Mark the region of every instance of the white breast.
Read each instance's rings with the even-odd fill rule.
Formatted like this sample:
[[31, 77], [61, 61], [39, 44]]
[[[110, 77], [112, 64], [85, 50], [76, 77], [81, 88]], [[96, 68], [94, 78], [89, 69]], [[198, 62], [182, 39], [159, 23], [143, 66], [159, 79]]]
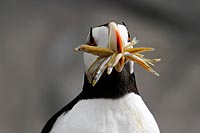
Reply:
[[52, 129], [51, 133], [158, 133], [160, 132], [157, 124], [154, 118], [151, 113], [146, 106], [140, 96], [133, 93], [131, 93], [121, 98], [113, 100], [109, 99], [101, 99], [81, 100], [75, 105], [72, 110], [65, 114], [62, 114], [57, 120]]

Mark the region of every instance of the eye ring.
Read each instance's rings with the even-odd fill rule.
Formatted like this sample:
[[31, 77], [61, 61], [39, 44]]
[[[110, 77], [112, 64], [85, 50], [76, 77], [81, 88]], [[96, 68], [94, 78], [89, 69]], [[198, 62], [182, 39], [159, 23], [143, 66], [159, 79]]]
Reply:
[[97, 46], [96, 42], [93, 36], [92, 30], [92, 26], [90, 29], [89, 38], [89, 40], [88, 45], [95, 46]]

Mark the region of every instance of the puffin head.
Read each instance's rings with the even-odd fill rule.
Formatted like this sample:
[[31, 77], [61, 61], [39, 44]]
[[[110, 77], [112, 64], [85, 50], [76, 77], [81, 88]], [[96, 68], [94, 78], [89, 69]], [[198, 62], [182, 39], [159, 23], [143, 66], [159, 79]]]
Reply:
[[139, 53], [146, 51], [150, 51], [154, 49], [152, 48], [145, 47], [139, 48], [133, 48], [133, 45], [137, 44], [139, 41], [134, 37], [132, 41], [131, 40], [130, 35], [126, 27], [125, 23], [119, 24], [114, 23], [116, 22], [109, 22], [111, 23], [104, 24], [96, 27], [90, 28], [90, 31], [88, 35], [86, 44], [81, 45], [77, 48], [75, 48], [75, 51], [83, 51], [84, 53], [84, 60], [86, 75], [88, 79], [89, 82], [94, 86], [100, 78], [106, 69], [109, 76], [114, 68], [119, 73], [123, 70], [125, 63], [129, 64], [129, 70], [130, 74], [134, 72], [133, 69], [134, 62], [136, 62], [142, 66], [147, 70], [155, 74], [155, 75], [159, 75], [148, 65], [151, 64], [151, 66], [153, 62], [159, 61], [159, 59], [149, 59], [143, 58], [143, 55]]
[[[117, 24], [113, 22], [111, 22], [109, 23], [92, 28], [91, 28], [87, 38], [87, 44], [91, 46], [101, 47], [104, 48], [108, 48], [114, 51], [119, 53], [123, 52], [123, 47], [125, 47], [130, 41], [130, 35], [124, 23], [120, 24]], [[84, 56], [84, 62], [87, 74], [88, 70], [94, 61], [97, 60], [98, 56], [90, 53], [86, 53], [85, 51]], [[121, 58], [119, 62], [114, 68], [119, 72], [122, 70], [125, 62], [124, 58]], [[132, 69], [131, 72], [133, 72], [133, 68], [134, 67], [129, 68]]]

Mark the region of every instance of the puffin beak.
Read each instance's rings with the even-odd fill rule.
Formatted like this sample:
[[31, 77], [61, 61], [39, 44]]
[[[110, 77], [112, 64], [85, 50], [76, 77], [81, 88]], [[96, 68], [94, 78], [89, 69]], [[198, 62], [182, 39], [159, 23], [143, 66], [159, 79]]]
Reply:
[[[108, 26], [109, 26], [109, 48], [118, 53], [123, 53], [124, 51], [123, 49], [124, 45], [120, 34], [117, 26], [116, 23], [112, 22], [110, 22]], [[124, 66], [125, 61], [125, 57], [122, 57], [119, 61], [119, 62], [115, 67], [115, 69], [119, 72], [121, 72]]]
[[[133, 68], [133, 61], [140, 65], [146, 70], [152, 73], [157, 76], [160, 76], [157, 72], [152, 69], [150, 65], [154, 66], [154, 62], [157, 62], [161, 60], [159, 59], [154, 59], [144, 58], [144, 55], [140, 53], [147, 51], [153, 51], [154, 49], [150, 47], [133, 47], [133, 45], [137, 44], [138, 40], [134, 37], [132, 41], [127, 42], [123, 35], [120, 31], [120, 26], [113, 22], [108, 23], [108, 47], [104, 47], [92, 46], [87, 44], [83, 44], [73, 50], [78, 51], [82, 51], [97, 56], [96, 60], [91, 64], [87, 70], [86, 74], [87, 74], [88, 81], [94, 86], [100, 78], [106, 69], [108, 75], [112, 73], [113, 68], [115, 68], [117, 72], [121, 72], [123, 68], [126, 61], [128, 61], [132, 62], [130, 65], [130, 68]], [[130, 73], [133, 73], [132, 69], [130, 69]]]

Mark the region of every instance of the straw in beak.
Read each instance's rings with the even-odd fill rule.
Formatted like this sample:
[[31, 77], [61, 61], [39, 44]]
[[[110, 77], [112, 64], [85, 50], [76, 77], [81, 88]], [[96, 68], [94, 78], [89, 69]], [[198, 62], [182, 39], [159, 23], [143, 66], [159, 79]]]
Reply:
[[140, 65], [146, 70], [152, 73], [157, 76], [159, 76], [159, 74], [150, 67], [150, 65], [154, 66], [153, 62], [157, 62], [161, 60], [159, 59], [152, 59], [144, 58], [144, 55], [140, 53], [147, 51], [152, 51], [155, 49], [148, 47], [140, 47], [134, 48], [133, 45], [137, 44], [139, 41], [135, 39], [134, 37], [132, 41], [127, 43], [126, 45], [124, 41], [123, 43], [122, 35], [121, 37], [117, 24], [113, 22], [112, 22], [108, 24], [109, 30], [109, 35], [108, 48], [106, 48], [95, 46], [86, 45], [86, 44], [81, 45], [77, 48], [75, 48], [75, 51], [81, 51], [93, 54], [93, 55], [97, 55], [98, 57], [92, 64], [89, 68], [86, 73], [88, 78], [88, 81], [94, 86], [100, 78], [103, 73], [107, 68], [107, 73], [109, 75], [115, 67], [116, 71], [121, 72], [123, 68], [126, 61], [130, 61], [135, 62]]

